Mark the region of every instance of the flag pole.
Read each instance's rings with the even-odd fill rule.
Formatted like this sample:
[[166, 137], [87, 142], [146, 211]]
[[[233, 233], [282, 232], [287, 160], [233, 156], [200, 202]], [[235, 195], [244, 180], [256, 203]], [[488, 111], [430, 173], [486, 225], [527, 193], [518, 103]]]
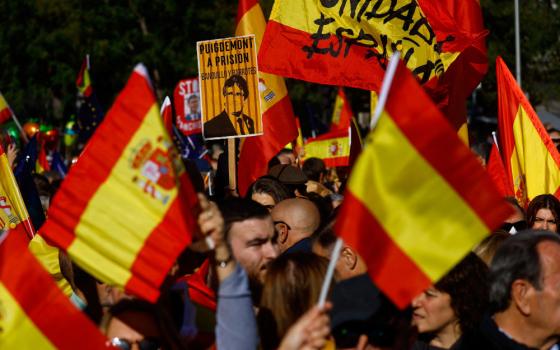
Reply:
[[228, 165], [229, 181], [229, 185], [230, 191], [234, 193], [237, 191], [236, 172], [237, 171], [236, 166], [236, 154], [235, 139], [230, 138], [227, 140], [228, 154]]
[[519, 0], [514, 0], [515, 14], [515, 44], [516, 66], [516, 79], [518, 84], [520, 88], [522, 87], [521, 72], [521, 64], [520, 41], [520, 26], [519, 11], [520, 13], [519, 4]]
[[498, 143], [496, 131], [492, 131], [492, 135], [494, 143], [496, 146], [498, 150], [499, 153], [500, 151], [499, 145]]
[[8, 107], [11, 113], [12, 118], [14, 121], [16, 125], [19, 130], [22, 137], [26, 143], [29, 141], [26, 134], [23, 129], [18, 119], [13, 111], [9, 105]]
[[400, 59], [400, 51], [395, 51], [390, 59], [389, 65], [384, 76], [378, 101], [376, 105], [375, 110], [370, 123], [370, 131], [374, 129], [383, 111], [390, 89], [396, 70], [398, 63]]
[[327, 295], [331, 282], [334, 272], [336, 264], [339, 258], [343, 242], [341, 238], [337, 238], [332, 252], [324, 281], [321, 290], [319, 298], [318, 305], [321, 309], [324, 307], [326, 301]]

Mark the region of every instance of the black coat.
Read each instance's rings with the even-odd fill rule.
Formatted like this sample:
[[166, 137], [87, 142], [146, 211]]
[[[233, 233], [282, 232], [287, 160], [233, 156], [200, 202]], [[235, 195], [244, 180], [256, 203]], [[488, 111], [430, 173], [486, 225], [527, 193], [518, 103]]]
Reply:
[[[238, 135], [235, 127], [232, 123], [228, 115], [224, 110], [219, 115], [204, 123], [204, 138], [213, 138], [230, 136], [234, 136]], [[244, 114], [242, 115], [244, 122], [244, 127], [246, 127], [246, 134], [255, 134], [254, 123], [253, 119], [248, 116]]]

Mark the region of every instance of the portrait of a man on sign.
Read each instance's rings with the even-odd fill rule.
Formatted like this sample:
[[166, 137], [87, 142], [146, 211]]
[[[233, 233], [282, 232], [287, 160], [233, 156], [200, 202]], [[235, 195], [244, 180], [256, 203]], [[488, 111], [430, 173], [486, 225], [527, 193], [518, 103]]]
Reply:
[[213, 138], [240, 135], [251, 135], [255, 133], [255, 123], [253, 118], [245, 114], [246, 104], [249, 95], [249, 91], [247, 81], [240, 75], [231, 75], [224, 83], [222, 91], [224, 104], [223, 109], [217, 116], [204, 123], [203, 129], [205, 138]]

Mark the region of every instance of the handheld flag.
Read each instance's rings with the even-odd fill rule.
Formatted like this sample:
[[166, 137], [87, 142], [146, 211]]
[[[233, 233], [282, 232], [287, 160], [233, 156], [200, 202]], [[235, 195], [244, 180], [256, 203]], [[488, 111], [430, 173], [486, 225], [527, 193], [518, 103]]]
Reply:
[[[259, 69], [265, 72], [322, 84], [339, 85], [378, 91], [389, 57], [396, 51], [402, 52], [405, 63], [441, 108], [457, 130], [466, 122], [465, 99], [480, 81], [487, 69], [485, 39], [487, 32], [483, 27], [480, 6], [476, 0], [414, 1], [403, 0], [383, 1], [350, 1], [285, 0], [275, 1], [259, 53]], [[460, 78], [460, 84], [455, 83]]]
[[78, 115], [77, 122], [79, 129], [79, 140], [84, 143], [88, 141], [95, 131], [97, 127], [102, 121], [104, 114], [102, 109], [93, 90], [89, 72], [89, 55], [87, 55], [83, 62], [76, 81], [76, 85], [81, 99], [78, 99]]
[[487, 171], [494, 183], [497, 189], [503, 197], [509, 196], [513, 196], [513, 192], [512, 187], [507, 180], [509, 180], [497, 146], [494, 142], [492, 146], [486, 168]]
[[[260, 136], [244, 139], [240, 151], [238, 166], [238, 185], [240, 194], [245, 194], [251, 183], [261, 176], [267, 173], [268, 162], [288, 143], [296, 139], [298, 134], [294, 114], [284, 81], [281, 77], [270, 74], [259, 72], [259, 88], [261, 100], [262, 117], [264, 134]], [[257, 0], [239, 0], [236, 34], [238, 36], [242, 35], [255, 34], [258, 49], [262, 41], [266, 25], [262, 10]]]
[[0, 232], [8, 229], [22, 232], [30, 239], [34, 236], [35, 232], [17, 183], [6, 155], [0, 144]]
[[335, 105], [333, 111], [330, 131], [339, 130], [341, 129], [344, 130], [350, 127], [351, 120], [353, 117], [351, 107], [342, 87], [339, 87], [337, 95], [335, 101]]
[[415, 296], [435, 282], [464, 257], [470, 249], [507, 217], [511, 210], [495, 189], [491, 180], [473, 155], [458, 137], [403, 63], [395, 61], [398, 65], [384, 109], [378, 124], [368, 137], [365, 147], [354, 166], [348, 183], [344, 201], [335, 230], [346, 243], [356, 248], [367, 263], [369, 274], [378, 287], [400, 308], [405, 307]]
[[55, 284], [47, 273], [35, 259], [27, 249], [27, 241], [20, 235], [11, 232], [0, 238], [0, 349], [53, 349], [68, 350], [77, 348], [90, 350], [112, 348], [106, 345], [106, 340], [93, 323], [78, 309], [69, 300]]
[[350, 136], [349, 127], [346, 129], [342, 129], [329, 132], [314, 138], [308, 139], [304, 146], [306, 159], [313, 157], [322, 159], [327, 167], [349, 166], [350, 147], [351, 143]]
[[166, 96], [162, 104], [161, 108], [160, 113], [162, 117], [165, 128], [170, 136], [174, 135], [173, 134], [173, 114], [170, 97]]
[[76, 164], [71, 169], [51, 205], [47, 221], [42, 230], [42, 234], [68, 253], [73, 260], [85, 270], [97, 278], [109, 284], [123, 287], [129, 292], [153, 302], [159, 295], [159, 286], [178, 255], [190, 242], [196, 226], [197, 199], [181, 161], [164, 129], [155, 98], [146, 70], [143, 65], [138, 65], [103, 122]]
[[0, 91], [0, 124], [2, 124], [7, 121], [12, 117], [12, 112], [8, 104], [3, 96]]
[[537, 195], [548, 193], [560, 196], [560, 155], [538, 117], [502, 59], [498, 57], [496, 61], [496, 76], [498, 88], [498, 122], [500, 146], [509, 180], [513, 187], [513, 192], [520, 205], [526, 207], [529, 201]]

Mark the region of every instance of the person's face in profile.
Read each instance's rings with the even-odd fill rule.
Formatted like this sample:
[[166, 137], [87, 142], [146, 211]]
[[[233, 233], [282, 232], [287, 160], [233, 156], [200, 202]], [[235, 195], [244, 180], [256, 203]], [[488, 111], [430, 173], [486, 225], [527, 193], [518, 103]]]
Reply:
[[236, 84], [231, 87], [226, 88], [225, 100], [224, 105], [225, 103], [225, 109], [228, 115], [233, 115], [238, 116], [242, 114], [245, 101], [243, 94], [243, 92]]
[[199, 101], [198, 97], [194, 96], [188, 100], [188, 106], [190, 110], [190, 114], [195, 114], [199, 113]]

